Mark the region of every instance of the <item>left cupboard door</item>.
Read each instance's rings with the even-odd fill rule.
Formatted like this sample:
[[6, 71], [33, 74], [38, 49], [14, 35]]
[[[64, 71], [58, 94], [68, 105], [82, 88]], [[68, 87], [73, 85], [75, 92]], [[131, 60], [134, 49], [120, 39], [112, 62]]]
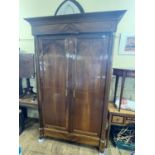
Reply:
[[58, 37], [42, 36], [44, 37], [39, 37], [38, 42], [39, 40], [39, 47], [38, 56], [40, 84], [41, 105], [42, 113], [43, 127], [46, 128], [52, 128], [60, 130], [68, 130], [68, 116], [69, 112], [68, 108], [68, 73], [68, 60], [68, 52], [67, 54], [68, 48], [68, 40], [64, 37]]

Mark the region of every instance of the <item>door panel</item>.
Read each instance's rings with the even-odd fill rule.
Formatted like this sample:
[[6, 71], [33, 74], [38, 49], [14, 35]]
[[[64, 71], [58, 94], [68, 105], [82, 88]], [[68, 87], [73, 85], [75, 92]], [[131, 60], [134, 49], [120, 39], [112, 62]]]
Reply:
[[47, 127], [53, 127], [58, 129], [62, 129], [66, 130], [68, 127], [68, 97], [66, 91], [67, 93], [68, 72], [68, 60], [66, 56], [68, 54], [64, 51], [67, 51], [66, 46], [66, 40], [63, 38], [53, 39], [49, 37], [48, 38], [44, 37], [41, 40], [41, 45], [42, 45], [41, 49], [40, 58], [40, 72], [42, 91], [41, 90], [42, 96], [42, 100], [43, 118], [44, 126]]
[[104, 90], [105, 79], [106, 69], [107, 51], [105, 46], [106, 46], [107, 39], [89, 37], [89, 38], [84, 37], [86, 38], [79, 37], [77, 40], [77, 49], [75, 59], [75, 65], [74, 63], [75, 70], [74, 74], [75, 80], [75, 84], [73, 93], [74, 99], [74, 104], [72, 105], [73, 113], [73, 132], [99, 137], [100, 136], [102, 117], [103, 106]]

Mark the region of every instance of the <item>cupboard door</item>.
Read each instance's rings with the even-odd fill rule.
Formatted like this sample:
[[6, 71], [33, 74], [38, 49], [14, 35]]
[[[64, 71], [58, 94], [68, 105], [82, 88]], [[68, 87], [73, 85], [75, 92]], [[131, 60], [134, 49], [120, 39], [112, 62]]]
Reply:
[[41, 44], [39, 58], [40, 68], [39, 73], [40, 71], [41, 92], [41, 102], [42, 108], [43, 122], [43, 126], [48, 128], [52, 128], [66, 130], [68, 129], [68, 95], [67, 91], [68, 73], [68, 68], [67, 47], [67, 39], [58, 37], [60, 38], [45, 37], [41, 37], [39, 41], [40, 41], [40, 46]]
[[73, 124], [73, 132], [81, 134], [93, 136], [98, 137], [100, 137], [101, 128], [102, 120], [104, 92], [105, 81], [106, 71], [106, 65], [108, 57], [107, 52], [107, 41], [106, 36], [94, 36], [89, 35], [87, 36], [79, 36], [77, 39], [77, 47], [75, 52], [74, 75], [75, 82], [73, 93], [74, 99], [74, 103], [72, 104]]

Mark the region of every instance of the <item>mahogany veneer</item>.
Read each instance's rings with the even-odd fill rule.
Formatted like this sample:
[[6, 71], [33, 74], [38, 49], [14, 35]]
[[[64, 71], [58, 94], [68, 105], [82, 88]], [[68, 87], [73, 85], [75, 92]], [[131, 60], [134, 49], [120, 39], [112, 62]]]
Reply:
[[104, 12], [80, 14], [69, 15], [49, 17], [30, 18], [26, 19], [32, 26], [32, 33], [35, 38], [35, 48], [37, 71], [38, 98], [40, 118], [40, 135], [63, 139], [88, 145], [97, 146], [102, 151], [104, 151], [106, 140], [106, 128], [108, 105], [108, 99], [110, 82], [112, 69], [111, 69], [113, 38], [114, 39], [113, 33], [117, 30], [117, 25], [125, 12], [124, 10], [122, 11]]

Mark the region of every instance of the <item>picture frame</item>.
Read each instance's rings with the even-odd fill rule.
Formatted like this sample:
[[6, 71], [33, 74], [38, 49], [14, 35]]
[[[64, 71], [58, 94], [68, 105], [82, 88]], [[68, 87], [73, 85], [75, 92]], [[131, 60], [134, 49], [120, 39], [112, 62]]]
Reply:
[[132, 34], [122, 34], [120, 35], [119, 50], [119, 54], [124, 55], [135, 55], [135, 36]]

